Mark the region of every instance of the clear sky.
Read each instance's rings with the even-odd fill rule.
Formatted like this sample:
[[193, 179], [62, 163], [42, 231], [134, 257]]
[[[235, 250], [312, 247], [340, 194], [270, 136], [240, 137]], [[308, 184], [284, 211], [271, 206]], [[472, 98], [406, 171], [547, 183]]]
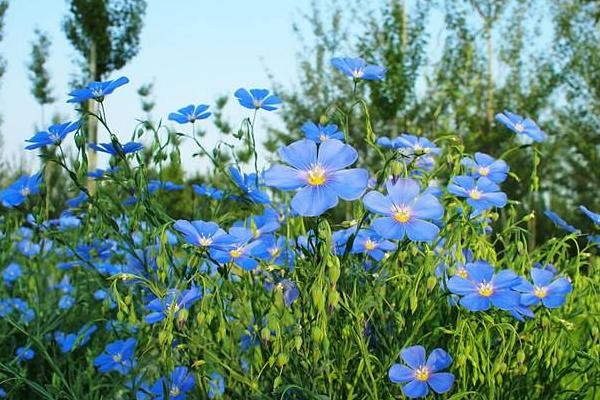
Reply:
[[[300, 11], [309, 7], [309, 0], [262, 0], [258, 1], [220, 0], [149, 0], [141, 42], [141, 51], [123, 70], [113, 74], [129, 76], [131, 83], [119, 89], [106, 103], [111, 126], [117, 128], [118, 136], [123, 139], [129, 137], [136, 123], [135, 119], [143, 116], [136, 91], [143, 83], [154, 82], [154, 93], [157, 103], [153, 116], [159, 117], [191, 103], [211, 104], [218, 95], [232, 93], [239, 87], [269, 87], [268, 70], [272, 72], [280, 82], [291, 83], [296, 77], [295, 53], [298, 49], [291, 24]], [[73, 108], [66, 104], [69, 78], [77, 70], [73, 61], [77, 55], [66, 39], [61, 26], [68, 9], [64, 0], [11, 0], [7, 13], [4, 39], [0, 44], [0, 52], [7, 61], [7, 71], [0, 86], [0, 113], [3, 119], [1, 130], [4, 141], [2, 160], [14, 163], [23, 162], [34, 169], [37, 164], [35, 156], [24, 152], [24, 140], [32, 136], [34, 125], [40, 121], [40, 110], [31, 94], [26, 65], [29, 59], [34, 28], [38, 27], [49, 33], [53, 42], [49, 64], [54, 95], [58, 100], [45, 111], [47, 116], [59, 111], [66, 119], [76, 117]], [[228, 107], [232, 122], [240, 120], [246, 115], [240, 107]], [[277, 116], [264, 114], [264, 122], [277, 123]], [[107, 141], [107, 137], [101, 133], [100, 140]], [[194, 168], [188, 159], [187, 166]]]

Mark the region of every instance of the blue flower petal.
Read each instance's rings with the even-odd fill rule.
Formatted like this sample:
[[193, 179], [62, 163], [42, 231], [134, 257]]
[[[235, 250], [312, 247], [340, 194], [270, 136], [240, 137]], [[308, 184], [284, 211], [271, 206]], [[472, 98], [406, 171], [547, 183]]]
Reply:
[[424, 220], [418, 219], [414, 219], [405, 224], [406, 226], [406, 233], [410, 240], [415, 241], [431, 241], [437, 236], [439, 232], [439, 228], [434, 224], [430, 222]]
[[425, 397], [429, 392], [428, 385], [424, 381], [415, 380], [402, 387], [402, 391], [407, 397], [412, 398], [416, 398]]
[[265, 185], [277, 188], [283, 190], [294, 190], [307, 185], [307, 182], [305, 178], [299, 170], [286, 166], [275, 164], [265, 171], [263, 176], [265, 183]]
[[489, 298], [481, 296], [479, 293], [472, 293], [461, 298], [459, 303], [464, 307], [471, 311], [484, 311], [489, 309], [491, 304]]
[[345, 200], [355, 200], [361, 196], [367, 185], [369, 177], [368, 171], [364, 169], [360, 169], [349, 169], [337, 171], [330, 175], [327, 184], [340, 197]]
[[338, 197], [334, 191], [326, 185], [320, 186], [308, 186], [301, 189], [294, 197], [291, 202], [291, 208], [301, 216], [319, 216], [327, 210], [336, 206], [338, 202]]
[[404, 365], [398, 364], [393, 364], [389, 370], [388, 375], [391, 382], [396, 383], [402, 383], [414, 380], [414, 370], [409, 368]]
[[402, 358], [407, 364], [409, 366], [413, 369], [417, 369], [425, 365], [426, 361], [426, 352], [424, 347], [419, 345], [415, 345], [407, 348], [402, 349], [400, 354]]
[[326, 169], [326, 170], [333, 171], [339, 170], [349, 166], [355, 162], [358, 158], [358, 153], [353, 147], [338, 140], [332, 139], [324, 142], [320, 145], [318, 157], [318, 163]]
[[435, 392], [439, 394], [444, 393], [450, 390], [454, 382], [455, 378], [453, 374], [449, 373], [435, 373], [430, 376], [428, 383]]

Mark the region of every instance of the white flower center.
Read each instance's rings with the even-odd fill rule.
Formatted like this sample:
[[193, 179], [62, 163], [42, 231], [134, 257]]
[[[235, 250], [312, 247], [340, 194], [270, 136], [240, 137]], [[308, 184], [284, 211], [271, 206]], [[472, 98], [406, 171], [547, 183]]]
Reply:
[[310, 169], [307, 174], [307, 183], [312, 186], [318, 186], [323, 185], [326, 181], [326, 172], [324, 168], [317, 164]]
[[364, 74], [364, 70], [362, 68], [358, 68], [352, 71], [352, 76], [355, 78], [361, 78]]

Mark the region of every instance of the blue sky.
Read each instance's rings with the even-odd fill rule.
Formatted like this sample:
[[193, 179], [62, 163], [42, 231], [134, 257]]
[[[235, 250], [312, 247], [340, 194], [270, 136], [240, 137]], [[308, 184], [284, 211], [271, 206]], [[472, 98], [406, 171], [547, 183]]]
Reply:
[[[141, 50], [137, 57], [121, 71], [114, 74], [128, 76], [132, 83], [122, 88], [106, 102], [110, 121], [122, 139], [129, 137], [136, 123], [135, 119], [143, 115], [136, 92], [139, 85], [154, 81], [154, 93], [158, 103], [152, 115], [159, 117], [190, 103], [212, 103], [217, 96], [233, 92], [240, 87], [269, 87], [268, 68], [280, 82], [291, 83], [296, 77], [294, 56], [298, 49], [291, 25], [298, 13], [309, 6], [309, 0], [212, 1], [188, 0], [159, 1], [150, 0], [148, 6], [144, 29], [141, 38]], [[4, 41], [0, 43], [0, 52], [9, 64], [0, 88], [0, 112], [4, 121], [1, 128], [4, 141], [2, 160], [14, 163], [22, 162], [34, 168], [37, 163], [36, 156], [23, 152], [24, 140], [32, 135], [35, 123], [40, 121], [40, 111], [31, 94], [25, 66], [28, 60], [34, 28], [38, 27], [50, 34], [53, 42], [49, 67], [51, 73], [53, 93], [59, 100], [47, 109], [46, 116], [58, 112], [66, 119], [75, 117], [74, 109], [66, 104], [69, 76], [77, 71], [73, 61], [77, 55], [64, 36], [61, 26], [67, 8], [65, 0], [38, 0], [16, 1], [12, 0], [7, 13]], [[244, 117], [245, 113], [232, 105], [229, 109], [232, 122]], [[277, 123], [276, 115], [263, 115], [264, 123]], [[191, 169], [195, 166], [188, 160]], [[101, 135], [100, 140], [108, 137]]]

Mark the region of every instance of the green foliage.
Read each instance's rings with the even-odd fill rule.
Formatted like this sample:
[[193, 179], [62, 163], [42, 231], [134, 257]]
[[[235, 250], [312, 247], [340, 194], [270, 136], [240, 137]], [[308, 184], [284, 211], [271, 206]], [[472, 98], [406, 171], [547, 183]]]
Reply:
[[31, 59], [28, 64], [29, 74], [29, 78], [32, 84], [31, 92], [38, 103], [42, 106], [53, 103], [55, 99], [52, 95], [52, 90], [50, 86], [50, 76], [46, 66], [50, 53], [51, 40], [46, 33], [36, 29], [34, 33], [36, 37], [32, 44]]
[[74, 47], [88, 63], [93, 52], [95, 63], [92, 79], [99, 81], [112, 72], [121, 68], [139, 52], [139, 37], [143, 24], [143, 18], [146, 7], [146, 0], [69, 0], [69, 7], [70, 15], [65, 18], [63, 26], [67, 37]]

